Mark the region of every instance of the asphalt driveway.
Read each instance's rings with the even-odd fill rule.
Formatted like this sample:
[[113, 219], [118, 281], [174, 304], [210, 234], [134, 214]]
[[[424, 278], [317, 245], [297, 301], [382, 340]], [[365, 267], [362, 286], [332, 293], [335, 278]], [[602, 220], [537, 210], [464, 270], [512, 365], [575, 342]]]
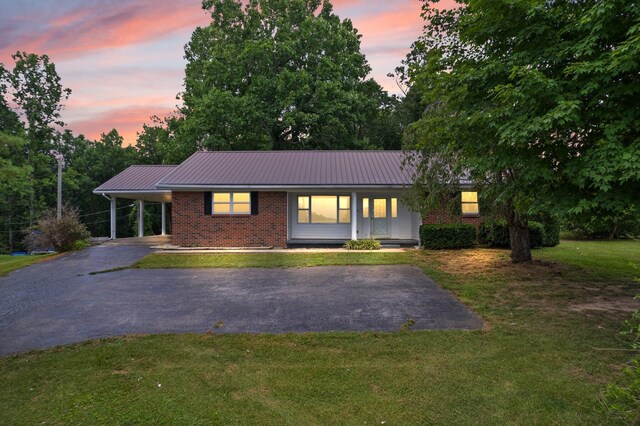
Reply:
[[151, 251], [149, 247], [105, 244], [22, 269], [0, 279], [0, 355], [4, 355], [108, 336], [142, 333], [206, 332], [261, 332], [273, 333], [315, 331], [357, 331], [370, 330], [391, 331], [398, 330], [411, 319], [413, 323], [412, 329], [477, 329], [482, 327], [483, 321], [469, 309], [423, 274], [419, 268], [407, 265], [318, 267], [283, 269], [203, 269], [123, 270], [93, 275], [89, 272], [128, 266]]

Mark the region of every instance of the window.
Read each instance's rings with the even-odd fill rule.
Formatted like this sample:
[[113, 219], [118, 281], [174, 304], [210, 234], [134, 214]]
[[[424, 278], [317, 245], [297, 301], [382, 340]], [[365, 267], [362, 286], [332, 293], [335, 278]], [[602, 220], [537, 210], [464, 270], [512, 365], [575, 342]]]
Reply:
[[310, 196], [298, 196], [298, 223], [309, 223], [310, 219]]
[[339, 223], [350, 223], [350, 196], [339, 196]]
[[251, 214], [251, 198], [250, 193], [219, 193], [215, 192], [212, 197], [213, 206], [212, 211], [213, 214]]
[[479, 215], [479, 208], [477, 192], [461, 192], [462, 210], [462, 215]]
[[322, 195], [314, 195], [312, 196], [298, 196], [298, 223], [328, 224], [343, 223], [350, 223], [351, 206], [350, 205], [351, 200], [349, 196]]
[[362, 201], [362, 206], [363, 218], [369, 218], [369, 198], [364, 198]]
[[391, 198], [391, 217], [393, 218], [397, 218], [397, 198]]

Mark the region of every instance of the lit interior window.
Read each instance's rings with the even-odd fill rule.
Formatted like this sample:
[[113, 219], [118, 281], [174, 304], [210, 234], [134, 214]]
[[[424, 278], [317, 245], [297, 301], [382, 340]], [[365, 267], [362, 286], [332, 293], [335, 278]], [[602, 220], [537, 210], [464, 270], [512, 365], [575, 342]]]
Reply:
[[369, 199], [367, 198], [363, 198], [362, 203], [362, 210], [363, 218], [369, 218]]
[[337, 223], [338, 215], [338, 198], [335, 196], [311, 196], [311, 223]]
[[479, 210], [478, 197], [477, 192], [462, 192], [461, 198], [462, 204], [462, 215], [479, 215]]
[[298, 223], [310, 223], [310, 196], [298, 196]]
[[392, 218], [397, 218], [397, 198], [391, 198], [391, 214]]
[[323, 195], [316, 195], [306, 196], [298, 196], [297, 214], [298, 212], [297, 223], [329, 224], [342, 223], [350, 223], [351, 207], [351, 200], [349, 196]]
[[251, 197], [250, 193], [213, 193], [212, 202], [212, 214], [251, 214]]

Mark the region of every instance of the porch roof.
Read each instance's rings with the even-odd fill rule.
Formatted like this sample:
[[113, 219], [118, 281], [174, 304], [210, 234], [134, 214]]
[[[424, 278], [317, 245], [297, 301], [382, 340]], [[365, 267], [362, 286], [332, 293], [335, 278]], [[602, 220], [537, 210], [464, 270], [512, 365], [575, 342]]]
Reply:
[[117, 196], [118, 198], [141, 199], [147, 201], [165, 202], [171, 200], [171, 191], [157, 188], [156, 184], [161, 178], [165, 176], [178, 166], [173, 165], [138, 165], [131, 166], [101, 185], [93, 191], [96, 194], [101, 194]]

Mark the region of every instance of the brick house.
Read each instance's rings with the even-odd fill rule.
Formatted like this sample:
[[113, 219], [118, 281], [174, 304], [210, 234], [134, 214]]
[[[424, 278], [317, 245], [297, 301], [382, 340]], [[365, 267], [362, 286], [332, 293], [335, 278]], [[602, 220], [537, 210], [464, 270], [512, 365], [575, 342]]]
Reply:
[[[413, 183], [414, 170], [404, 165], [404, 154], [400, 151], [205, 151], [196, 153], [177, 166], [131, 166], [93, 191], [111, 200], [111, 238], [115, 238], [116, 198], [139, 200], [139, 236], [143, 235], [143, 211], [145, 202], [162, 202], [162, 233], [166, 228], [166, 204], [171, 202], [172, 243], [179, 246], [198, 247], [285, 247], [319, 245], [339, 245], [350, 239], [372, 238], [381, 240], [384, 244], [415, 245], [419, 243], [419, 225], [436, 221], [435, 214], [423, 218], [404, 204], [402, 196]], [[479, 219], [477, 194], [469, 190], [469, 182], [463, 181], [461, 191], [462, 218], [464, 222], [477, 223]]]

